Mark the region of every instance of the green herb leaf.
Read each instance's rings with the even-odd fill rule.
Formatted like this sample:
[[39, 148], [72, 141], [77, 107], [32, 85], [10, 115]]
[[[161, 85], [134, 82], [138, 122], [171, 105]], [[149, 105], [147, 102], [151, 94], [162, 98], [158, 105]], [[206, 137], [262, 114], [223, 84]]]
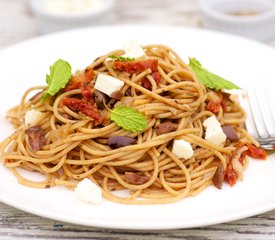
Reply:
[[213, 73], [202, 67], [199, 61], [194, 58], [189, 58], [189, 65], [195, 73], [198, 78], [198, 80], [202, 82], [204, 85], [210, 89], [218, 90], [225, 89], [229, 89], [227, 90], [234, 89], [240, 89], [240, 87], [229, 81]]
[[61, 59], [59, 59], [51, 66], [50, 67], [50, 72], [49, 76], [47, 73], [46, 77], [46, 81], [48, 85], [48, 89], [44, 93], [41, 100], [44, 101], [49, 95], [53, 96], [58, 93], [60, 89], [64, 88], [70, 79], [72, 74], [71, 73], [71, 67], [69, 63]]
[[116, 60], [123, 61], [133, 61], [136, 59], [134, 58], [129, 57], [117, 56], [113, 55], [109, 55], [108, 57]]
[[115, 107], [115, 108], [111, 110], [111, 115], [110, 117], [112, 121], [113, 121], [119, 126], [126, 130], [133, 132], [138, 132], [144, 130], [147, 126], [147, 124], [145, 116], [136, 110], [132, 108], [129, 108], [124, 106]]

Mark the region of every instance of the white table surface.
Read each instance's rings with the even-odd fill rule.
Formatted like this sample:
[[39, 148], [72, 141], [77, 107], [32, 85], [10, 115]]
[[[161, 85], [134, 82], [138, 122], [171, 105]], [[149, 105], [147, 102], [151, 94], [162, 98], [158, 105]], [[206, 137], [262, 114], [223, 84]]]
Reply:
[[[27, 213], [1, 203], [0, 204], [0, 240], [27, 239], [105, 239], [157, 239], [161, 240], [174, 239], [199, 240], [217, 239], [224, 240], [228, 239], [275, 240], [275, 210], [252, 217], [237, 221], [216, 225], [191, 229], [168, 230], [158, 231], [137, 231], [117, 230], [94, 228], [69, 224], [44, 218]], [[201, 26], [197, 3], [197, 0], [117, 0], [113, 13], [112, 24], [137, 23], [148, 23], [169, 24], [179, 26], [199, 27]], [[0, 0], [0, 48], [2, 48], [27, 39], [32, 38], [38, 35], [36, 29], [35, 20], [29, 8], [26, 0]], [[275, 37], [266, 43], [275, 46]]]

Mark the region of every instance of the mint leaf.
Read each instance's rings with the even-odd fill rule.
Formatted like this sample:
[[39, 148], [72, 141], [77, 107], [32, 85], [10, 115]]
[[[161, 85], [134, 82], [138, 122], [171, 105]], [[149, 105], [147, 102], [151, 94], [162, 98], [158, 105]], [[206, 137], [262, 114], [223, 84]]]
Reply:
[[138, 132], [144, 130], [147, 126], [147, 124], [145, 116], [136, 110], [132, 108], [130, 108], [123, 106], [119, 106], [111, 110], [110, 109], [111, 113], [110, 119], [116, 123], [119, 126], [126, 130], [133, 132]]
[[116, 60], [123, 61], [133, 61], [136, 59], [134, 58], [129, 57], [117, 56], [113, 55], [109, 55], [108, 57]]
[[50, 72], [49, 76], [47, 73], [46, 78], [46, 82], [48, 85], [48, 89], [44, 93], [41, 100], [44, 101], [49, 95], [53, 96], [58, 93], [60, 89], [64, 88], [70, 79], [72, 74], [71, 73], [71, 67], [69, 63], [61, 59], [59, 59], [51, 66], [50, 67]]
[[195, 73], [199, 81], [201, 81], [204, 85], [210, 89], [218, 90], [225, 89], [231, 90], [232, 89], [240, 89], [240, 87], [229, 81], [213, 73], [202, 67], [199, 61], [194, 58], [189, 58], [189, 65]]

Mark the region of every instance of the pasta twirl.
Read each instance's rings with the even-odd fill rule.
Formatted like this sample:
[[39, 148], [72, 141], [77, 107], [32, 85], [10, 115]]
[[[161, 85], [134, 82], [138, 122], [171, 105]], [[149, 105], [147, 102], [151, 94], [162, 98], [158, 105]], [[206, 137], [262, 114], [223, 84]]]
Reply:
[[[46, 87], [42, 86], [29, 88], [23, 96], [19, 105], [9, 110], [7, 117], [16, 126], [16, 131], [1, 143], [1, 156], [3, 164], [12, 171], [20, 183], [31, 187], [46, 188], [63, 185], [73, 189], [80, 180], [88, 178], [101, 187], [104, 197], [112, 201], [123, 203], [148, 204], [173, 202], [188, 196], [194, 196], [213, 183], [220, 188], [224, 178], [232, 185], [242, 177], [242, 173], [248, 163], [246, 155], [252, 146], [257, 149], [258, 144], [244, 129], [245, 114], [238, 102], [225, 92], [208, 89], [199, 81], [190, 67], [182, 61], [178, 54], [168, 47], [161, 45], [150, 45], [142, 47], [146, 55], [137, 59], [110, 59], [109, 56], [120, 56], [124, 54], [124, 50], [116, 50], [98, 58], [84, 70], [75, 73], [68, 84], [58, 94], [43, 101], [40, 100]], [[126, 106], [136, 110], [145, 116], [147, 125], [144, 130], [136, 132], [126, 131], [110, 119], [110, 110], [117, 106]], [[230, 126], [237, 135], [237, 139], [232, 140], [229, 136], [222, 144], [216, 145], [205, 139], [204, 120], [215, 115], [221, 125]], [[124, 82], [123, 87], [110, 97], [93, 88], [99, 74], [106, 74]], [[182, 139], [191, 144], [194, 152], [190, 158], [177, 157], [173, 152], [173, 143], [175, 139]], [[19, 173], [18, 168], [39, 172], [47, 177], [43, 182], [37, 182], [26, 179]], [[115, 136], [127, 136], [131, 144], [116, 148], [110, 147], [109, 140]], [[30, 110], [38, 111], [43, 115], [27, 125], [25, 119]], [[115, 191], [127, 189], [128, 197], [118, 196]]]

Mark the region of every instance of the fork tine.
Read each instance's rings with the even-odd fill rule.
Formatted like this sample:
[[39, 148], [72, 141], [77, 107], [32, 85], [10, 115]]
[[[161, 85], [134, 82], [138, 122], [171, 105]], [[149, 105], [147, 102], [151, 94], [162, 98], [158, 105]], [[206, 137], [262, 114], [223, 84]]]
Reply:
[[240, 103], [244, 110], [246, 114], [246, 119], [245, 123], [247, 131], [254, 137], [257, 138], [259, 137], [254, 122], [251, 111], [249, 104], [248, 99], [247, 91], [242, 91], [239, 95], [239, 99]]
[[241, 106], [242, 106], [247, 114], [246, 122], [245, 122], [247, 130], [252, 136], [256, 138], [259, 143], [260, 143], [261, 147], [267, 150], [275, 150], [275, 135], [274, 137], [275, 129], [275, 117], [274, 110], [271, 105], [275, 102], [275, 97], [272, 93], [271, 89], [265, 89], [258, 86], [253, 88], [250, 83], [250, 87], [246, 87], [246, 90], [239, 94], [239, 98]]
[[266, 85], [264, 87], [267, 97], [268, 100], [269, 98], [268, 105], [270, 110], [272, 111], [270, 113], [272, 116], [274, 129], [275, 127], [275, 108], [274, 103], [275, 105], [275, 99], [274, 88], [271, 88]]
[[256, 93], [258, 97], [258, 104], [259, 102], [261, 106], [260, 110], [263, 117], [264, 123], [267, 130], [267, 131], [271, 137], [275, 137], [275, 121], [272, 115], [272, 109], [270, 105], [272, 100], [271, 96], [269, 96], [268, 92], [265, 85], [262, 86], [264, 87], [258, 87]]
[[250, 85], [250, 86], [247, 87], [248, 98], [249, 104], [256, 129], [258, 133], [259, 137], [263, 138], [267, 138], [269, 135], [265, 125], [264, 126], [264, 121], [263, 117], [261, 113], [261, 108], [259, 104], [259, 100], [254, 87]]

